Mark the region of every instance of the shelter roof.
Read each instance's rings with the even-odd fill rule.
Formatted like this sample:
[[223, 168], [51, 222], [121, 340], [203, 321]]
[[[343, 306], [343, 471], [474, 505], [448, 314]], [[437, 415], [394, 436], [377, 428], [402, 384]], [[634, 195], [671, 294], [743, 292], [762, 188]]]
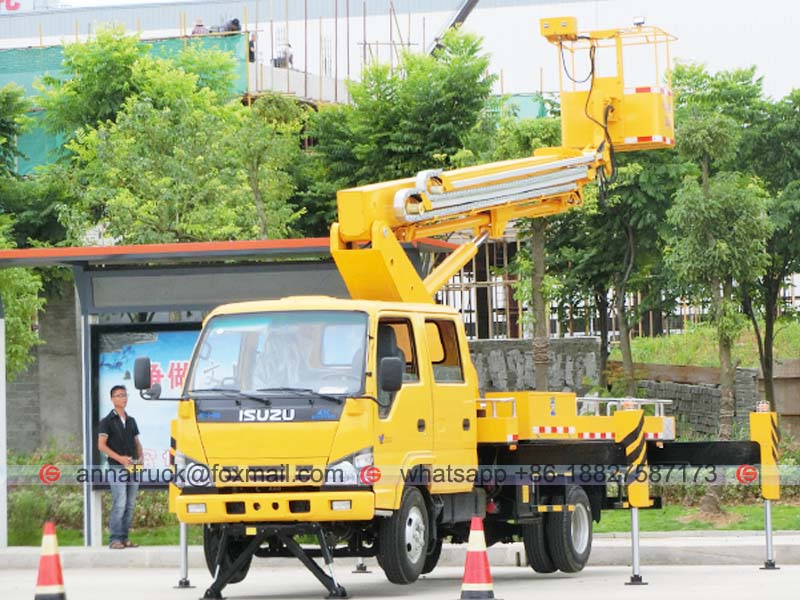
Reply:
[[[330, 242], [328, 237], [291, 239], [231, 241], [78, 247], [17, 249], [0, 251], [0, 268], [19, 267], [54, 266], [146, 265], [154, 263], [219, 262], [234, 259], [250, 260], [284, 258], [313, 258], [330, 256]], [[426, 238], [408, 245], [422, 252], [447, 253], [458, 246], [438, 239]]]

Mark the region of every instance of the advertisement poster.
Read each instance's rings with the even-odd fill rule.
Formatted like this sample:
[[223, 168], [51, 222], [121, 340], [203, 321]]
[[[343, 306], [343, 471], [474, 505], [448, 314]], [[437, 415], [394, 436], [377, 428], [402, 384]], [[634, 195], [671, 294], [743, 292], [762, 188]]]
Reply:
[[[134, 362], [137, 357], [150, 357], [152, 383], [160, 383], [162, 388], [161, 398], [176, 398], [181, 394], [193, 349], [200, 330], [157, 330], [147, 332], [104, 332], [98, 334], [96, 347], [98, 351], [97, 366], [97, 388], [98, 408], [97, 421], [107, 415], [113, 408], [110, 398], [110, 390], [115, 385], [125, 385], [129, 395], [126, 411], [136, 419], [144, 452], [144, 466], [151, 468], [167, 467], [169, 463], [170, 422], [176, 415], [177, 401], [143, 400], [133, 385]], [[101, 460], [105, 464], [105, 455]]]

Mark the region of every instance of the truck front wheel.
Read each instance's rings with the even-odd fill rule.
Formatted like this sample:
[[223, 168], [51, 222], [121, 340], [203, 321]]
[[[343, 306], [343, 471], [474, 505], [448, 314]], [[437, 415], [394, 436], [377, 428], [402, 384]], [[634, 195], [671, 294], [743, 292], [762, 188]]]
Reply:
[[433, 545], [428, 550], [422, 572], [422, 574], [426, 574], [432, 572], [438, 563], [441, 553], [443, 544], [443, 540], [440, 536]]
[[546, 536], [550, 556], [556, 568], [565, 573], [573, 573], [582, 570], [586, 564], [591, 553], [592, 539], [592, 514], [589, 499], [585, 491], [579, 486], [570, 486], [566, 491], [565, 505], [574, 505], [574, 510], [570, 512], [549, 513], [546, 522]]
[[[206, 563], [212, 577], [216, 577], [216, 561], [222, 536], [221, 526], [214, 524], [206, 524], [203, 529], [203, 544]], [[248, 544], [247, 538], [236, 538], [227, 536], [220, 564], [220, 572], [226, 572], [246, 548]], [[252, 560], [251, 556], [227, 583], [234, 584], [244, 580], [249, 570]]]
[[397, 584], [410, 584], [417, 580], [423, 570], [430, 538], [429, 519], [426, 506], [421, 492], [416, 487], [406, 487], [403, 492], [400, 508], [390, 517], [381, 520], [379, 528], [378, 553], [378, 561], [390, 582]]

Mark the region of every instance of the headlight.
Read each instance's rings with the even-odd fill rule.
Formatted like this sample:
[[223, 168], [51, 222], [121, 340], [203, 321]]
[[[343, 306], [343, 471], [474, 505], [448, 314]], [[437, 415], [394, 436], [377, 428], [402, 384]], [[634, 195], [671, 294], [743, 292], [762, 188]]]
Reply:
[[338, 461], [327, 466], [325, 480], [326, 485], [356, 486], [361, 485], [367, 485], [360, 476], [363, 469], [372, 466], [374, 462], [373, 449], [369, 447], [347, 456]]
[[213, 487], [214, 483], [211, 471], [208, 466], [187, 456], [181, 452], [176, 450], [174, 463], [175, 465], [175, 485], [180, 488], [187, 487]]

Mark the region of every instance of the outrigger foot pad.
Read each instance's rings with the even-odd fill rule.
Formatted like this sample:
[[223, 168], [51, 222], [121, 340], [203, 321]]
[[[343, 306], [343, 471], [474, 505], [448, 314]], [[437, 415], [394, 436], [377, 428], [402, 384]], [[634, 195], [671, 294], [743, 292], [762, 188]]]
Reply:
[[780, 570], [780, 567], [777, 566], [774, 560], [767, 560], [769, 561], [765, 561], [764, 566], [759, 569], [761, 570]]
[[625, 585], [631, 585], [635, 586], [642, 585], [648, 585], [648, 583], [643, 581], [641, 575], [632, 575], [629, 582], [626, 582]]
[[342, 599], [350, 597], [347, 592], [345, 588], [340, 585], [338, 585], [335, 590], [331, 590], [329, 594], [324, 597], [328, 599], [335, 598], [342, 598]]

